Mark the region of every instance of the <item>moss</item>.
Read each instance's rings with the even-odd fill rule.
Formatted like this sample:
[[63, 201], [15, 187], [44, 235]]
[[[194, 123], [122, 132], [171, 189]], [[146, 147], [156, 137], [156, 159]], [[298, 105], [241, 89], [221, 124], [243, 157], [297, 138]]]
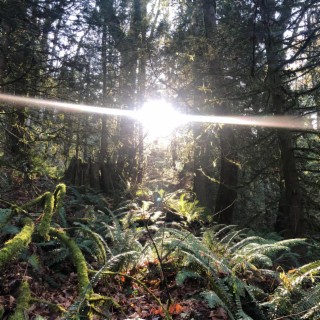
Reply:
[[22, 229], [16, 236], [5, 243], [3, 248], [0, 251], [0, 269], [8, 263], [12, 259], [17, 255], [25, 248], [27, 247], [31, 240], [32, 235], [34, 230], [34, 224], [31, 219], [27, 218], [25, 220], [25, 225]]
[[31, 296], [29, 285], [27, 281], [23, 281], [19, 290], [19, 294], [17, 300], [17, 305], [14, 314], [9, 317], [9, 320], [22, 320], [27, 319], [25, 315], [29, 307]]
[[66, 185], [62, 183], [57, 185], [54, 192], [55, 204], [56, 212], [58, 212], [59, 213], [63, 205], [64, 198], [66, 193]]
[[90, 295], [92, 293], [92, 289], [90, 287], [90, 283], [88, 273], [87, 264], [85, 258], [82, 253], [79, 247], [74, 240], [69, 237], [63, 230], [59, 230], [54, 228], [50, 228], [51, 235], [55, 236], [68, 247], [70, 251], [72, 256], [72, 260], [77, 270], [78, 278], [78, 286], [80, 294], [84, 294], [86, 293]]
[[36, 303], [40, 304], [45, 305], [49, 308], [49, 310], [53, 312], [57, 312], [66, 313], [67, 311], [67, 310], [58, 304], [53, 303], [46, 300], [39, 299], [34, 297], [32, 297], [30, 301], [32, 302], [30, 303]]
[[49, 240], [49, 232], [53, 213], [54, 205], [54, 196], [49, 192], [48, 192], [43, 195], [45, 203], [44, 204], [44, 214], [39, 225], [38, 230], [41, 236], [47, 240]]
[[61, 226], [67, 227], [68, 224], [65, 216], [65, 212], [63, 209], [63, 204], [66, 192], [66, 185], [64, 184], [58, 184], [55, 189], [54, 193], [55, 203], [55, 211], [58, 215], [58, 218]]

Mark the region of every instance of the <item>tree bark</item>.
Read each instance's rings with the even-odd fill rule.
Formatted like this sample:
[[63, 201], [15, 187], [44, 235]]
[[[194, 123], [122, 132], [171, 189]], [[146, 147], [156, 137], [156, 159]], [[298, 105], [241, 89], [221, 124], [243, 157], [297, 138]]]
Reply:
[[219, 134], [220, 140], [220, 146], [221, 150], [220, 157], [220, 178], [218, 191], [215, 204], [215, 211], [216, 219], [218, 223], [228, 224], [232, 223], [233, 212], [235, 204], [237, 197], [237, 193], [236, 188], [238, 181], [238, 167], [236, 163], [236, 155], [235, 138], [232, 127], [228, 126], [223, 126]]
[[[102, 49], [101, 53], [102, 75], [102, 102], [103, 106], [105, 106], [107, 101], [107, 29], [106, 20], [105, 22], [106, 17], [103, 17], [102, 36], [101, 42], [103, 43], [101, 45]], [[101, 122], [100, 145], [100, 162], [103, 163], [107, 157], [108, 143], [107, 117], [103, 114], [101, 117]]]
[[[216, 216], [216, 220], [220, 223], [231, 224], [234, 207], [237, 196], [236, 188], [238, 180], [238, 168], [236, 162], [235, 139], [234, 133], [232, 127], [225, 126], [218, 132], [220, 144], [220, 174], [218, 190], [215, 201], [214, 212]], [[224, 79], [222, 62], [217, 56], [213, 56], [209, 62], [211, 74], [210, 86], [217, 101], [216, 105], [214, 106], [215, 114], [221, 116], [229, 114], [230, 112], [229, 108], [224, 101], [227, 97], [227, 93], [224, 87], [226, 85]], [[217, 34], [216, 0], [203, 0], [202, 4], [206, 37], [209, 46], [213, 46], [216, 40]], [[214, 188], [208, 186], [208, 182], [203, 187], [206, 189], [201, 191], [203, 200], [205, 200], [211, 210], [213, 207], [213, 194], [205, 199], [205, 193]], [[212, 166], [208, 151], [203, 160], [207, 162], [206, 166]], [[195, 178], [200, 179], [197, 175]]]
[[[136, 105], [136, 92], [137, 70], [139, 54], [138, 52], [139, 44], [139, 37], [141, 34], [141, 27], [142, 19], [141, 15], [143, 9], [142, 0], [134, 0], [131, 15], [131, 22], [129, 31], [127, 33], [122, 29], [120, 21], [116, 14], [113, 0], [102, 0], [101, 5], [104, 9], [105, 20], [108, 26], [108, 30], [112, 36], [118, 50], [121, 56], [120, 77], [120, 81], [119, 85], [122, 98], [121, 103], [125, 108], [134, 109]], [[120, 149], [118, 153], [118, 159], [117, 163], [119, 172], [127, 177], [132, 178], [134, 171], [133, 169], [137, 167], [136, 154], [137, 152], [135, 142], [135, 123], [130, 119], [122, 118], [120, 121]]]
[[[285, 31], [287, 30], [287, 26], [290, 21], [291, 12], [290, 1], [284, 3], [277, 7], [275, 0], [260, 1], [260, 7], [262, 18], [262, 22], [265, 27], [265, 36], [264, 40], [265, 44], [268, 68], [266, 82], [266, 90], [270, 100], [267, 112], [271, 112], [277, 115], [284, 115], [289, 108], [288, 102], [295, 98], [290, 95], [290, 88], [283, 83], [281, 79], [284, 79], [282, 67], [280, 67], [285, 59], [282, 46]], [[291, 131], [287, 130], [278, 130], [277, 134], [280, 152], [280, 166], [282, 174], [284, 188], [279, 205], [279, 211], [275, 228], [279, 232], [283, 232], [285, 236], [290, 237], [300, 236], [303, 232], [303, 212], [302, 197], [295, 158], [293, 148], [293, 135]]]

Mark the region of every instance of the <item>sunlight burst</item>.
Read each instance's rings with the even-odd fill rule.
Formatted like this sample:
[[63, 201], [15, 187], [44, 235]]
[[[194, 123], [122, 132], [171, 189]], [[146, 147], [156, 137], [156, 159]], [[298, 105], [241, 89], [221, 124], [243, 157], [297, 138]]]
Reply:
[[185, 122], [184, 118], [178, 111], [173, 108], [171, 104], [163, 100], [152, 100], [146, 102], [136, 113], [136, 119], [140, 121], [145, 129], [148, 137], [152, 139], [169, 137], [174, 130]]
[[169, 103], [162, 100], [155, 100], [145, 103], [143, 107], [139, 110], [121, 109], [71, 103], [10, 95], [0, 93], [0, 103], [5, 103], [15, 107], [19, 106], [30, 107], [58, 109], [68, 111], [94, 113], [115, 116], [122, 116], [132, 118], [141, 122], [149, 135], [149, 138], [168, 137], [175, 129], [184, 124], [193, 122], [198, 123], [227, 124], [246, 126], [280, 128], [295, 130], [318, 130], [310, 118], [295, 116], [248, 116], [244, 115], [236, 116], [193, 115], [191, 114], [182, 114], [173, 108]]

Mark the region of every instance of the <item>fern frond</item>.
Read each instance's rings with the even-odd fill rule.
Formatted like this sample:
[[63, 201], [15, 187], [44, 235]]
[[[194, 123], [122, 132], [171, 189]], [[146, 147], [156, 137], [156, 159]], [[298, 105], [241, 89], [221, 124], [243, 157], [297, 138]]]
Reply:
[[34, 269], [38, 271], [41, 269], [41, 264], [39, 256], [35, 254], [30, 255], [27, 261], [29, 265], [30, 264], [32, 267]]
[[219, 230], [220, 231], [215, 232], [215, 235], [217, 239], [218, 239], [220, 235], [224, 235], [222, 234], [226, 231], [228, 231], [228, 233], [232, 231], [234, 229], [238, 227], [235, 225], [226, 225]]
[[0, 208], [0, 229], [8, 223], [12, 217], [13, 213], [13, 209], [4, 209]]
[[192, 234], [183, 230], [171, 229], [167, 228], [167, 232], [169, 232], [171, 236], [170, 238], [166, 240], [171, 250], [174, 250], [178, 248], [187, 254], [191, 258], [195, 260], [208, 270], [209, 268], [212, 272], [217, 273], [221, 272], [226, 274], [231, 273], [230, 269], [221, 261], [220, 257], [215, 256], [209, 249], [208, 247], [203, 244], [200, 240]]
[[316, 320], [320, 319], [320, 303], [317, 304], [311, 308], [302, 316], [301, 317], [302, 320]]
[[87, 226], [80, 223], [74, 223], [75, 225], [79, 225], [79, 230], [80, 230], [84, 233], [90, 237], [90, 239], [94, 241], [95, 245], [97, 248], [97, 257], [99, 262], [105, 265], [107, 257], [106, 250], [107, 245], [105, 241], [101, 235], [93, 231]]
[[320, 272], [320, 260], [319, 260], [312, 262], [302, 266], [296, 269], [296, 272], [299, 274], [305, 274], [309, 273], [316, 274], [316, 273]]
[[244, 247], [251, 243], [257, 243], [259, 244], [266, 243], [266, 239], [263, 238], [258, 236], [250, 236], [252, 237], [248, 237], [242, 240], [233, 246], [229, 249], [229, 252], [233, 253], [240, 250]]
[[19, 233], [20, 229], [16, 226], [11, 224], [6, 224], [5, 226], [1, 228], [1, 232], [2, 234], [17, 235], [15, 234]]
[[61, 225], [63, 228], [67, 228], [68, 226], [67, 218], [66, 213], [66, 211], [64, 207], [61, 207], [59, 211], [58, 212], [58, 213], [60, 220]]
[[284, 252], [288, 252], [290, 249], [287, 247], [282, 245], [270, 244], [264, 244], [260, 245], [256, 244], [258, 245], [247, 246], [246, 250], [244, 250], [244, 252], [246, 255], [255, 254], [261, 254], [269, 256], [271, 258], [272, 258], [279, 254]]
[[205, 300], [210, 308], [215, 308], [219, 306], [223, 307], [223, 309], [225, 309], [228, 314], [230, 320], [235, 320], [235, 318], [233, 314], [226, 304], [222, 301], [218, 295], [213, 291], [205, 291], [200, 294]]
[[307, 290], [303, 296], [294, 306], [294, 310], [297, 312], [301, 312], [305, 310], [309, 310], [313, 309], [313, 313], [317, 312], [316, 311], [320, 313], [320, 307], [319, 309], [320, 303], [320, 284], [317, 284], [314, 288]]
[[177, 273], [175, 281], [178, 286], [182, 286], [185, 281], [186, 280], [191, 278], [194, 279], [199, 279], [203, 278], [197, 273], [192, 271], [184, 270], [182, 270]]
[[222, 243], [226, 243], [227, 248], [229, 245], [230, 247], [230, 245], [236, 238], [247, 230], [247, 228], [244, 228], [244, 229], [233, 231], [228, 234], [223, 238], [219, 241]]
[[132, 257], [136, 256], [138, 252], [132, 251], [128, 251], [130, 252], [125, 252], [113, 257], [106, 262], [106, 264], [99, 269], [94, 276], [91, 281], [92, 285], [94, 285], [100, 280], [103, 275], [103, 272], [107, 270], [118, 271], [122, 270], [119, 268], [126, 259], [132, 259]]
[[288, 239], [275, 242], [275, 245], [280, 246], [292, 247], [298, 245], [306, 244], [306, 240], [308, 239], [302, 238], [295, 238], [293, 239]]
[[66, 248], [58, 248], [60, 249], [55, 249], [49, 252], [48, 253], [48, 258], [47, 264], [49, 267], [55, 265], [55, 264], [59, 264], [65, 260], [70, 254], [70, 251]]
[[271, 258], [263, 254], [260, 254], [259, 253], [249, 256], [248, 261], [249, 262], [256, 266], [254, 267], [261, 268], [270, 268], [273, 266], [273, 262]]

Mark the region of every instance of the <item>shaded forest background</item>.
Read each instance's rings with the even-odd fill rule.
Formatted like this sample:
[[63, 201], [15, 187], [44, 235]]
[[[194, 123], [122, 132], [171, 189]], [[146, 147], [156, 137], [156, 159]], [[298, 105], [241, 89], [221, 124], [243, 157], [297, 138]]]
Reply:
[[[149, 1], [145, 0], [123, 1], [17, 1], [1, 2], [0, 57], [1, 92], [11, 94], [126, 109], [136, 109], [149, 99], [164, 98], [182, 112], [193, 114], [236, 115], [293, 115], [302, 116], [317, 129], [319, 125], [319, 2], [314, 0], [304, 1], [287, 0], [283, 1]], [[172, 160], [161, 163], [164, 172], [173, 164], [180, 173], [180, 178], [189, 177], [190, 185], [200, 203], [214, 214], [216, 222], [234, 223], [283, 232], [289, 237], [319, 231], [319, 133], [315, 131], [294, 131], [247, 127], [208, 125], [194, 125], [171, 137], [171, 144], [161, 156]], [[1, 185], [2, 192], [10, 188], [10, 177], [20, 172], [26, 179], [41, 178], [61, 178], [73, 157], [87, 163], [94, 163], [94, 181], [90, 185], [109, 193], [117, 187], [110, 182], [120, 176], [124, 183], [135, 187], [147, 180], [146, 173], [155, 170], [149, 155], [157, 152], [156, 143], [146, 143], [143, 127], [128, 119], [87, 114], [67, 113], [27, 108], [16, 108], [2, 103], [0, 119], [1, 123], [0, 145]]]
[[35, 319], [151, 319], [320, 319], [319, 251], [320, 159], [320, 2], [316, 0], [220, 0], [52, 0], [9, 0], [0, 2], [0, 94], [6, 94], [128, 110], [137, 110], [148, 100], [165, 99], [182, 113], [197, 115], [238, 116], [294, 116], [304, 119], [307, 130], [193, 123], [179, 128], [165, 139], [151, 139], [141, 123], [128, 118], [27, 107], [0, 102], [0, 319], [26, 319], [26, 314]]

